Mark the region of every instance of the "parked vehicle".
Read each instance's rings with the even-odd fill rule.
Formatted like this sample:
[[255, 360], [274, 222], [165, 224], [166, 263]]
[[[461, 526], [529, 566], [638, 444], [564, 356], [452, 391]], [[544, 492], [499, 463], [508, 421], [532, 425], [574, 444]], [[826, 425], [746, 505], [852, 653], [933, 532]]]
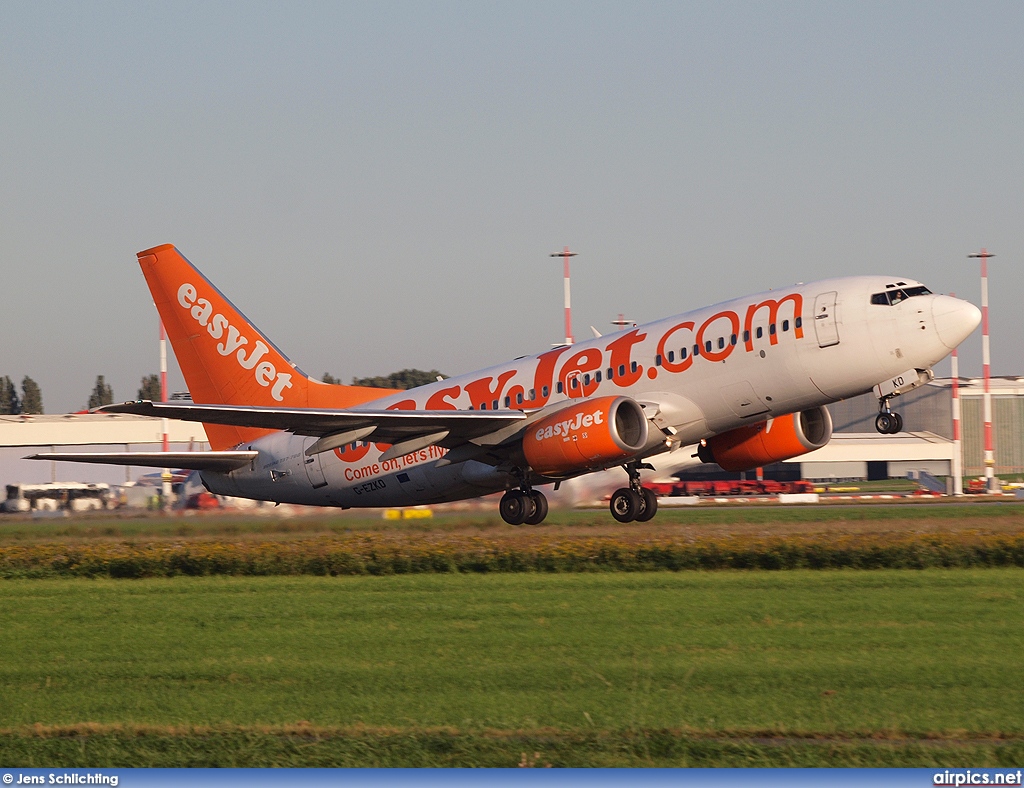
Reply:
[[10, 484], [6, 486], [7, 497], [0, 505], [0, 511], [11, 513], [19, 512], [68, 510], [74, 512], [81, 512], [113, 508], [116, 504], [111, 494], [110, 486], [105, 483], [54, 482], [38, 484]]

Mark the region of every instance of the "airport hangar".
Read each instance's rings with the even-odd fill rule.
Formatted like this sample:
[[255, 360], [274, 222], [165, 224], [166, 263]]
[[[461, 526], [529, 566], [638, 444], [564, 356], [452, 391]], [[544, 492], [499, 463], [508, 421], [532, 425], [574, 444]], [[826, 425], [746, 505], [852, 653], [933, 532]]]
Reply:
[[[829, 405], [834, 425], [834, 436], [825, 448], [765, 469], [767, 478], [829, 480], [902, 478], [912, 471], [926, 471], [936, 476], [949, 476], [952, 468], [952, 379], [937, 379], [892, 401], [892, 408], [902, 414], [909, 431], [894, 435], [878, 435], [872, 426], [878, 410], [876, 398], [869, 394]], [[122, 484], [155, 471], [147, 468], [22, 461], [26, 454], [77, 450], [112, 451], [157, 451], [162, 443], [162, 425], [159, 419], [117, 414], [0, 415], [0, 484], [60, 481]], [[993, 427], [997, 476], [1024, 473], [1024, 377], [992, 377]], [[983, 383], [981, 378], [960, 378], [963, 467], [965, 476], [983, 476]], [[169, 420], [167, 425], [170, 451], [208, 450], [209, 446], [202, 424]]]

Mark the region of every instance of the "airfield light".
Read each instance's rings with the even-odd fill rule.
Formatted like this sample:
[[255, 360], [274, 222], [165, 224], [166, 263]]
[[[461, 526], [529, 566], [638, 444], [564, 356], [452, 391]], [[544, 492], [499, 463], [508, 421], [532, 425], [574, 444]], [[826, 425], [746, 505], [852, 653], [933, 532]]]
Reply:
[[[160, 349], [160, 394], [162, 403], [168, 401], [167, 388], [167, 360], [166, 333], [162, 319], [159, 323]], [[171, 478], [171, 469], [165, 467], [162, 471], [162, 502], [164, 511], [169, 511], [172, 491]], [[169, 424], [167, 418], [162, 418], [162, 452], [169, 452]]]
[[[953, 496], [963, 496], [963, 476], [961, 430], [961, 413], [959, 397], [958, 350], [954, 348], [951, 355], [952, 399], [953, 434], [953, 455], [952, 462]], [[955, 293], [950, 293], [951, 297], [955, 297]]]
[[567, 245], [562, 252], [550, 254], [550, 257], [562, 257], [564, 261], [564, 301], [565, 323], [565, 344], [569, 345], [573, 344], [571, 321], [570, 290], [570, 269], [569, 258], [578, 255], [575, 253], [571, 253]]
[[999, 493], [1000, 489], [994, 475], [994, 456], [992, 432], [992, 408], [990, 386], [990, 347], [989, 332], [987, 260], [995, 255], [982, 248], [980, 253], [970, 254], [968, 258], [981, 260], [981, 290], [983, 371], [984, 391], [983, 403], [984, 421], [984, 459], [987, 493], [992, 494]]

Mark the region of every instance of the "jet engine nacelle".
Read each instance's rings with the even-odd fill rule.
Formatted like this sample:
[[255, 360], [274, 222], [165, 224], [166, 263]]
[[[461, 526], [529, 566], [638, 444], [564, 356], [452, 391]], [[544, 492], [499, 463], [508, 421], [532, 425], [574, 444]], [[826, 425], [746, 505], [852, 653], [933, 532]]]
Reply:
[[832, 420], [826, 406], [816, 408], [775, 418], [752, 425], [738, 428], [712, 437], [699, 447], [698, 456], [704, 463], [715, 462], [728, 471], [744, 471], [789, 459], [822, 447], [828, 443], [832, 434]]
[[646, 447], [648, 439], [648, 423], [642, 407], [633, 399], [619, 396], [589, 399], [561, 410], [529, 426], [524, 434], [522, 448], [529, 465], [537, 473], [555, 477], [575, 472], [607, 467], [631, 459]]

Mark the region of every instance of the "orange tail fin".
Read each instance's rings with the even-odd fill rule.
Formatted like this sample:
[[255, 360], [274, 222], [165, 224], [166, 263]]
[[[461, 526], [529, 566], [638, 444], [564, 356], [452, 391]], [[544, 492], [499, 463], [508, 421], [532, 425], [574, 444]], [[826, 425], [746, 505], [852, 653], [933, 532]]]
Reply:
[[[346, 408], [376, 399], [394, 392], [390, 390], [324, 384], [307, 377], [172, 245], [166, 244], [137, 253], [139, 261], [194, 402], [293, 408]], [[232, 447], [268, 433], [264, 430], [205, 424], [211, 447], [216, 450]]]

